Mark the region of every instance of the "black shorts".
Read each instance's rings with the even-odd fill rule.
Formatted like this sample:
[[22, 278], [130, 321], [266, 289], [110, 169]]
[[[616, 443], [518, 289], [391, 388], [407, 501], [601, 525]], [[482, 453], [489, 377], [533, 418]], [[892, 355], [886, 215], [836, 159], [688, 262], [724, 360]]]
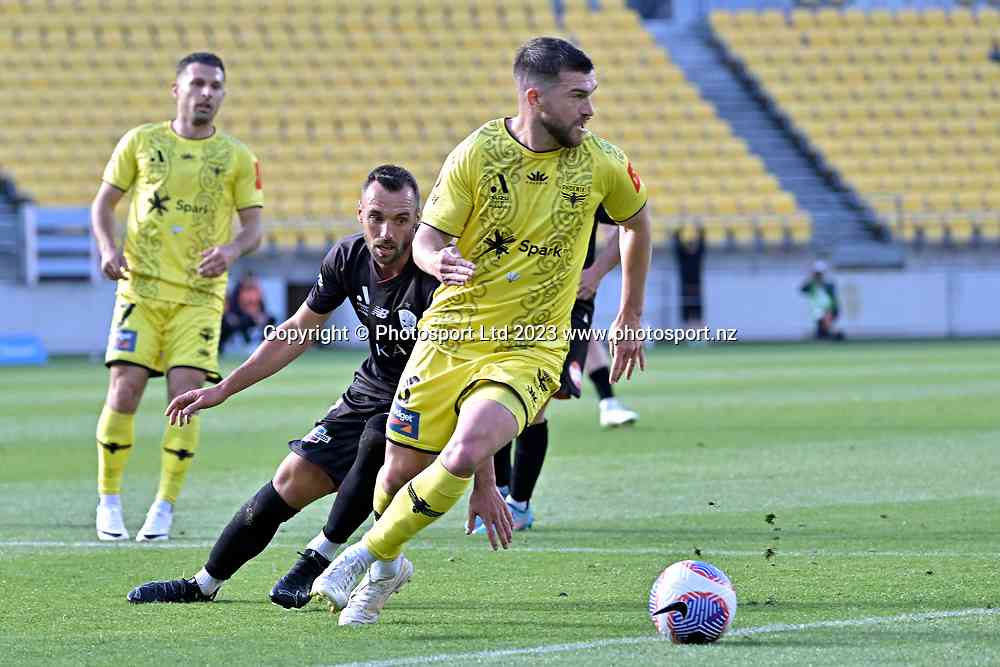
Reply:
[[330, 409], [324, 418], [316, 422], [315, 426], [310, 432], [299, 439], [289, 441], [288, 446], [291, 451], [323, 469], [338, 486], [343, 480], [354, 462], [358, 452], [360, 438], [369, 419], [377, 414], [388, 412], [391, 405], [390, 401], [376, 400], [356, 390], [352, 384]]
[[565, 360], [560, 378], [560, 387], [554, 398], [558, 399], [579, 398], [581, 394], [581, 387], [589, 343], [585, 333], [592, 327], [595, 302], [592, 298], [588, 300], [577, 300], [574, 304], [571, 314], [571, 326], [576, 333], [571, 339], [569, 351]]

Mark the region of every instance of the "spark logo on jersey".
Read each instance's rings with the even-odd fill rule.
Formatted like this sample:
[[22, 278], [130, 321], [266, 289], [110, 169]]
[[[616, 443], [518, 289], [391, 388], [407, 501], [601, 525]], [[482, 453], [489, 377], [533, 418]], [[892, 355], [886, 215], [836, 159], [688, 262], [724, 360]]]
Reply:
[[400, 406], [394, 402], [390, 414], [388, 422], [388, 429], [393, 432], [416, 440], [419, 436], [419, 431], [420, 413]]
[[206, 205], [197, 205], [188, 203], [183, 200], [179, 200], [176, 206], [176, 210], [183, 213], [194, 214], [200, 214], [204, 215], [209, 213], [209, 207]]
[[527, 253], [529, 257], [534, 255], [545, 256], [561, 257], [563, 248], [560, 246], [546, 246], [533, 244], [528, 240], [524, 240], [518, 245], [518, 250], [522, 252]]

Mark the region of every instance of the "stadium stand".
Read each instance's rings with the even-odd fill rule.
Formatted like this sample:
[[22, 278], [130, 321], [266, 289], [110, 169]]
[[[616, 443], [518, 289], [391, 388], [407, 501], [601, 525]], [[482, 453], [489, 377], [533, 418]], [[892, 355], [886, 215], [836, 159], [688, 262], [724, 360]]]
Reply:
[[81, 206], [90, 201], [105, 161], [119, 136], [134, 125], [172, 117], [173, 108], [167, 91], [176, 59], [192, 50], [212, 50], [224, 57], [228, 72], [228, 98], [219, 118], [220, 127], [245, 141], [261, 157], [268, 203], [268, 239], [276, 248], [320, 248], [351, 227], [359, 184], [373, 163], [393, 161], [408, 166], [427, 190], [448, 151], [466, 134], [487, 119], [514, 111], [509, 65], [513, 52], [527, 38], [542, 34], [568, 34], [593, 55], [602, 81], [593, 128], [625, 149], [651, 186], [656, 242], [662, 244], [679, 224], [703, 225], [710, 245], [779, 246], [810, 241], [811, 219], [687, 81], [631, 10], [611, 1], [592, 12], [585, 0], [569, 1], [560, 27], [548, 2], [472, 2], [468, 0], [416, 0], [404, 3], [308, 2], [304, 0], [218, 0], [212, 21], [189, 22], [190, 2], [136, 2], [132, 0], [81, 0], [77, 2], [0, 2], [0, 112], [7, 121], [0, 129], [0, 158], [42, 205]]
[[717, 11], [710, 16], [713, 30], [734, 58], [738, 59], [770, 98], [846, 184], [862, 195], [897, 238], [917, 242], [962, 244], [1000, 241], [1000, 63], [995, 61], [1000, 43], [1000, 12], [983, 7], [978, 11], [937, 9], [864, 12], [834, 9], [727, 13]]

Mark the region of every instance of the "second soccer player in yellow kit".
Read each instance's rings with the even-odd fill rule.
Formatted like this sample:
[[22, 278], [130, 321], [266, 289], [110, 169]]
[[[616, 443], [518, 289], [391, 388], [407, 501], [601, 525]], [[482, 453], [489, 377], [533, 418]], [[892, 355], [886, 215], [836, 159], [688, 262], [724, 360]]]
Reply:
[[[103, 274], [119, 283], [105, 360], [111, 372], [108, 393], [97, 427], [99, 501], [96, 525], [99, 539], [112, 541], [128, 539], [120, 501], [121, 476], [134, 444], [134, 416], [149, 377], [166, 376], [168, 400], [199, 386], [207, 379], [218, 382], [218, 340], [229, 266], [240, 256], [260, 244], [260, 213], [263, 202], [261, 168], [254, 154], [237, 139], [216, 130], [213, 121], [225, 96], [225, 69], [221, 59], [211, 53], [194, 53], [179, 61], [172, 91], [178, 105], [175, 120], [138, 126], [123, 136], [109, 161], [91, 211], [92, 225], [100, 250]], [[199, 427], [180, 429], [167, 423], [162, 441], [160, 486], [137, 538], [140, 542], [168, 539], [176, 499], [199, 442]], [[132, 191], [123, 250], [115, 242], [113, 210], [128, 191]], [[242, 228], [234, 239], [232, 227], [233, 214], [237, 211]]]

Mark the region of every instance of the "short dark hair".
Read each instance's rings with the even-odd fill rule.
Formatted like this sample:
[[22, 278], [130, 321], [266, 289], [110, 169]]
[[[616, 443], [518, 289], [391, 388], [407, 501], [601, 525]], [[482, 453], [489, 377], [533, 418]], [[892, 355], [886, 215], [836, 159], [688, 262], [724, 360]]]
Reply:
[[366, 191], [369, 185], [376, 181], [390, 192], [398, 192], [407, 186], [411, 188], [416, 198], [416, 210], [420, 209], [420, 194], [417, 182], [413, 175], [405, 168], [390, 164], [383, 164], [373, 169], [367, 176], [362, 189], [362, 194]]
[[522, 87], [528, 81], [538, 84], [549, 85], [556, 83], [560, 74], [564, 70], [586, 74], [595, 69], [591, 59], [581, 50], [566, 40], [553, 37], [538, 37], [530, 40], [519, 48], [515, 57], [513, 68], [514, 77]]
[[196, 63], [219, 68], [225, 77], [225, 67], [221, 58], [215, 54], [208, 52], [194, 52], [184, 57], [178, 62], [175, 75], [180, 76], [187, 67], [191, 64]]

